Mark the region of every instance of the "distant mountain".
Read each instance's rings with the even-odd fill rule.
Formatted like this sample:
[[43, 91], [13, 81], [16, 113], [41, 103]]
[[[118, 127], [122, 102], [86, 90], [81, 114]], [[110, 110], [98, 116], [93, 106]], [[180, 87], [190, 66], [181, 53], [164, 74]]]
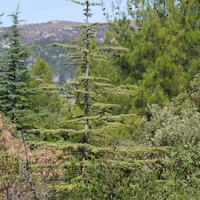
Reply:
[[[22, 39], [25, 44], [32, 45], [37, 45], [41, 47], [34, 49], [35, 54], [33, 58], [29, 60], [30, 67], [33, 65], [38, 55], [47, 62], [52, 67], [54, 76], [54, 81], [59, 84], [62, 84], [66, 82], [66, 80], [72, 79], [74, 78], [77, 67], [73, 66], [63, 66], [67, 52], [61, 48], [53, 47], [46, 47], [46, 45], [56, 42], [61, 43], [72, 43], [74, 39], [75, 39], [79, 36], [80, 32], [79, 28], [74, 28], [70, 27], [82, 24], [78, 22], [64, 21], [55, 20], [44, 23], [31, 24], [19, 25], [23, 30], [22, 35]], [[101, 41], [103, 41], [105, 32], [107, 28], [106, 27], [102, 27], [97, 29], [96, 37]], [[8, 41], [4, 40], [0, 41], [0, 45], [4, 47], [8, 47]], [[4, 27], [0, 29], [0, 32], [7, 32], [8, 28]]]
[[[62, 84], [66, 82], [66, 80], [73, 79], [76, 71], [77, 67], [71, 66], [63, 66], [67, 52], [61, 48], [53, 47], [46, 47], [46, 45], [56, 42], [61, 43], [71, 43], [79, 36], [80, 32], [79, 28], [74, 28], [70, 27], [82, 24], [78, 22], [66, 21], [53, 20], [55, 21], [50, 21], [45, 23], [29, 24], [22, 25], [19, 27], [23, 29], [22, 35], [22, 39], [25, 44], [32, 45], [37, 45], [41, 48], [34, 48], [35, 55], [30, 61], [29, 65], [32, 66], [36, 59], [38, 55], [47, 62], [52, 67], [54, 76], [54, 81], [59, 84]], [[104, 26], [98, 28], [96, 32], [96, 36], [101, 43], [104, 39], [105, 33], [108, 27]], [[4, 47], [8, 47], [8, 41], [0, 41], [0, 45]], [[4, 27], [0, 29], [0, 32], [6, 32], [9, 30]], [[134, 22], [132, 22], [131, 26], [135, 26]]]
[[[59, 41], [70, 40], [76, 38], [79, 34], [80, 32], [81, 31], [76, 28], [72, 28], [72, 26], [80, 25], [82, 23], [77, 22], [65, 21], [53, 20], [55, 21], [50, 21], [46, 23], [36, 24], [23, 25], [22, 28], [24, 29], [23, 34], [23, 38], [26, 43], [33, 43], [36, 41], [47, 39], [55, 41]], [[105, 28], [99, 28], [98, 31], [97, 35], [98, 38], [102, 36], [102, 39], [104, 36]]]
[[20, 26], [24, 29], [23, 34], [23, 38], [26, 43], [35, 43], [35, 41], [40, 41], [46, 39], [52, 40], [55, 41], [62, 41], [71, 38], [74, 33], [76, 37], [78, 32], [73, 29], [69, 27], [72, 26], [81, 24], [77, 22], [64, 21], [60, 21], [56, 20], [54, 21], [50, 21], [46, 23], [36, 24], [32, 24], [24, 25]]

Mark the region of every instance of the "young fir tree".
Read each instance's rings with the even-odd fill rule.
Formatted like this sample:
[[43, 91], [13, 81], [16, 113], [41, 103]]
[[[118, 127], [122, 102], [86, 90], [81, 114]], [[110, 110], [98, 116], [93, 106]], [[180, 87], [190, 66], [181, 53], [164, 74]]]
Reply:
[[35, 109], [28, 100], [28, 96], [33, 95], [39, 92], [39, 89], [37, 88], [32, 89], [28, 87], [28, 83], [32, 78], [28, 64], [26, 60], [32, 55], [31, 48], [23, 44], [20, 38], [22, 29], [19, 26], [21, 21], [18, 17], [19, 13], [19, 6], [18, 4], [16, 12], [10, 15], [13, 21], [13, 25], [9, 27], [9, 33], [5, 35], [4, 39], [8, 40], [9, 47], [3, 49], [3, 60], [2, 65], [0, 70], [1, 74], [0, 79], [1, 90], [0, 99], [0, 111], [10, 118], [11, 121], [17, 124], [19, 129], [24, 128], [29, 128], [34, 118], [39, 116], [35, 113]]
[[[67, 95], [71, 98], [75, 98], [75, 105], [77, 105], [81, 108], [83, 108], [83, 113], [79, 116], [69, 121], [61, 122], [61, 126], [67, 128], [71, 128], [70, 135], [74, 137], [78, 137], [81, 143], [91, 143], [88, 141], [96, 141], [95, 137], [102, 137], [103, 133], [106, 129], [112, 129], [117, 127], [120, 125], [119, 121], [124, 121], [126, 117], [123, 115], [115, 115], [118, 109], [122, 109], [120, 104], [110, 102], [111, 97], [120, 98], [120, 95], [128, 96], [131, 97], [134, 93], [134, 87], [129, 85], [116, 87], [110, 83], [108, 79], [100, 77], [94, 77], [90, 76], [90, 69], [94, 68], [100, 62], [107, 62], [106, 53], [112, 53], [116, 55], [120, 55], [120, 53], [128, 50], [120, 46], [109, 46], [111, 45], [97, 46], [95, 48], [95, 28], [96, 28], [102, 25], [106, 25], [109, 23], [89, 23], [89, 19], [92, 15], [90, 11], [90, 6], [100, 6], [103, 4], [96, 3], [92, 3], [89, 1], [82, 2], [76, 1], [71, 1], [73, 2], [85, 6], [84, 12], [85, 18], [86, 16], [85, 23], [73, 28], [81, 28], [82, 30], [80, 37], [80, 45], [57, 44], [53, 44], [50, 46], [59, 46], [68, 50], [69, 52], [66, 59], [73, 62], [69, 62], [71, 66], [72, 64], [81, 66], [81, 74], [83, 75], [78, 77], [75, 82], [69, 83], [66, 84], [67, 89]], [[80, 126], [84, 123], [84, 127]]]

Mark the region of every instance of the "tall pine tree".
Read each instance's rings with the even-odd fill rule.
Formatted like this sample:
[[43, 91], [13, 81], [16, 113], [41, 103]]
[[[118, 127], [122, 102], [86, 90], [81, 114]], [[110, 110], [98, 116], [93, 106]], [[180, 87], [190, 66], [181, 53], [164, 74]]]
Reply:
[[[129, 20], [124, 13], [125, 17], [117, 20], [118, 26], [112, 31], [114, 38], [121, 43], [124, 43], [131, 51], [123, 57], [119, 58], [116, 63], [125, 80], [126, 81], [135, 83], [139, 85], [138, 95], [134, 100], [134, 104], [133, 108], [136, 112], [143, 113], [145, 112], [145, 108], [148, 103], [157, 103], [161, 105], [166, 102], [169, 102], [172, 98], [176, 96], [188, 85], [189, 81], [199, 70], [199, 45], [197, 45], [199, 40], [199, 1], [195, 0], [189, 1], [162, 0], [150, 1], [137, 1], [127, 0], [127, 6], [129, 17], [136, 23], [135, 32], [130, 26], [126, 26]], [[127, 40], [129, 40], [129, 44], [125, 44]]]

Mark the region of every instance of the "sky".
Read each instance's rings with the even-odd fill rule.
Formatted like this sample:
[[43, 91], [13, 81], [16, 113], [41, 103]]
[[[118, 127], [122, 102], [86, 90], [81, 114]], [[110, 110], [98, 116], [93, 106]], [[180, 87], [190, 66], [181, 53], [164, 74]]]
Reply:
[[[0, 0], [0, 13], [4, 13], [3, 17], [1, 17], [1, 21], [3, 22], [2, 26], [6, 27], [12, 24], [11, 18], [7, 16], [16, 11], [17, 4], [20, 2], [20, 7], [19, 11], [21, 12], [19, 16], [19, 20], [25, 20], [27, 21], [22, 23], [30, 24], [35, 23], [41, 23], [50, 21], [55, 20], [61, 20], [79, 22], [84, 22], [83, 11], [84, 7], [78, 4], [74, 3], [69, 0]], [[106, 20], [103, 14], [102, 7], [98, 6], [93, 6], [91, 7], [93, 15], [89, 22], [105, 22]], [[111, 8], [111, 4], [113, 0], [104, 0], [105, 8], [106, 6], [106, 11], [112, 14]], [[123, 9], [126, 3], [126, 0], [121, 0]], [[100, 3], [100, 0], [94, 0], [90, 2]], [[82, 2], [85, 2], [85, 0], [78, 0]]]

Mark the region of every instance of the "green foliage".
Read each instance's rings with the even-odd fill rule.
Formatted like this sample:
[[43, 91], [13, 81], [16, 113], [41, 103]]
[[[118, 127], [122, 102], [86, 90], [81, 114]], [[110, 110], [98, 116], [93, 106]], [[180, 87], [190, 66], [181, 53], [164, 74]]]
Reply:
[[[65, 60], [66, 50], [58, 47], [47, 47], [48, 44], [52, 43], [56, 42], [55, 41], [48, 38], [40, 41], [36, 41], [36, 44], [40, 46], [42, 48], [38, 48], [34, 49], [34, 53], [37, 55], [38, 55], [44, 60], [51, 65], [53, 73], [57, 79], [55, 79], [56, 83], [60, 85], [60, 86], [64, 84], [65, 84], [66, 80], [74, 78], [77, 67], [76, 67], [72, 65], [64, 66]], [[61, 41], [64, 43], [70, 43], [69, 39], [68, 39]]]
[[[116, 168], [103, 161], [99, 161], [85, 169], [82, 174], [83, 178], [81, 179], [82, 180], [76, 179], [72, 181], [71, 189], [70, 187], [62, 193], [62, 197], [65, 198], [63, 197], [70, 199], [102, 199], [131, 199], [132, 196], [133, 198], [133, 187], [130, 183], [130, 177], [125, 178], [127, 172], [123, 172]], [[57, 199], [61, 198], [61, 196], [59, 196], [55, 199]], [[95, 172], [94, 170], [95, 167]]]
[[97, 61], [93, 63], [90, 70], [90, 75], [93, 76], [98, 77], [102, 77], [108, 79], [109, 79], [112, 84], [117, 85], [119, 84], [121, 78], [118, 73], [115, 67], [110, 63], [100, 62]]
[[[153, 2], [144, 0], [145, 1], [127, 1], [127, 14], [123, 13], [120, 13], [119, 9], [115, 7], [114, 8], [118, 14], [115, 19], [116, 23], [108, 33], [105, 42], [108, 43], [119, 44], [129, 48], [130, 52], [126, 52], [121, 56], [115, 60], [117, 70], [123, 78], [123, 83], [127, 83], [138, 84], [139, 88], [138, 94], [134, 101], [133, 107], [136, 112], [142, 114], [146, 113], [144, 109], [148, 103], [157, 103], [161, 105], [166, 102], [168, 102], [179, 94], [198, 71], [199, 67], [199, 46], [197, 45], [200, 37], [199, 30], [199, 2], [195, 0], [191, 1], [176, 1], [172, 0], [158, 1]], [[141, 91], [145, 91], [142, 96], [145, 96], [140, 106], [141, 99]], [[131, 23], [129, 17], [134, 20]]]
[[29, 126], [27, 122], [31, 118], [33, 117], [34, 112], [34, 108], [31, 107], [30, 103], [27, 98], [29, 95], [37, 93], [37, 90], [32, 90], [28, 87], [27, 82], [31, 80], [31, 75], [26, 60], [31, 56], [31, 52], [30, 47], [23, 45], [20, 39], [21, 34], [21, 30], [18, 25], [22, 22], [18, 19], [19, 11], [19, 4], [16, 11], [16, 12], [10, 15], [13, 21], [13, 25], [9, 27], [9, 33], [5, 37], [9, 42], [9, 48], [4, 49], [3, 56], [3, 60], [1, 64], [0, 72], [3, 74], [0, 77], [1, 92], [0, 99], [0, 111], [10, 118], [12, 122], [17, 123], [19, 129], [24, 128]]
[[[112, 77], [117, 74], [111, 66], [107, 64], [108, 60], [106, 54], [111, 52], [119, 55], [121, 53], [129, 50], [119, 45], [102, 45], [104, 46], [97, 45], [97, 42], [94, 36], [96, 28], [103, 25], [107, 25], [109, 23], [95, 23], [89, 24], [88, 20], [91, 15], [90, 10], [90, 6], [100, 5], [101, 4], [96, 4], [87, 1], [84, 3], [75, 1], [74, 2], [85, 6], [85, 9], [86, 23], [74, 27], [82, 29], [80, 36], [80, 41], [77, 45], [61, 44], [56, 43], [49, 46], [59, 46], [69, 51], [65, 60], [69, 61], [65, 64], [78, 65], [81, 67], [77, 72], [77, 76], [76, 81], [70, 82], [65, 85], [64, 88], [67, 97], [75, 100], [75, 108], [79, 108], [83, 110], [81, 114], [78, 116], [72, 112], [72, 119], [60, 123], [61, 128], [68, 128], [76, 130], [78, 133], [73, 132], [69, 136], [75, 138], [77, 142], [88, 143], [95, 145], [99, 145], [99, 140], [101, 145], [107, 143], [108, 145], [112, 138], [111, 136], [114, 129], [117, 135], [119, 133], [117, 129], [121, 130], [122, 126], [128, 126], [125, 122], [125, 118], [131, 118], [134, 114], [125, 115], [128, 111], [125, 104], [129, 101], [134, 94], [134, 87], [129, 85], [123, 86], [116, 86], [109, 81], [108, 76], [115, 82], [117, 82], [118, 76]], [[105, 65], [111, 73], [105, 75], [104, 70], [101, 66]], [[123, 95], [124, 101], [121, 100]], [[95, 74], [94, 77], [90, 75]], [[107, 137], [108, 134], [111, 138]], [[104, 77], [100, 76], [104, 74]], [[123, 115], [117, 115], [121, 113]]]
[[53, 75], [51, 67], [47, 64], [49, 63], [47, 63], [39, 57], [38, 57], [34, 65], [32, 70], [31, 71], [31, 72], [33, 76], [37, 76], [39, 78], [44, 79], [42, 80], [46, 83], [53, 83]]
[[[100, 199], [104, 198], [109, 199], [126, 199], [130, 199], [143, 196], [147, 198], [152, 196], [156, 196], [158, 190], [155, 190], [157, 176], [160, 174], [159, 161], [169, 150], [168, 148], [142, 147], [130, 142], [129, 145], [123, 146], [117, 142], [109, 147], [97, 147], [86, 144], [75, 144], [67, 142], [59, 142], [59, 146], [55, 143], [47, 143], [44, 142], [35, 144], [35, 149], [38, 145], [46, 145], [58, 148], [64, 152], [60, 154], [60, 157], [68, 156], [58, 168], [62, 171], [60, 179], [55, 183], [55, 199], [69, 198], [73, 199], [90, 198], [97, 197], [94, 199]], [[87, 161], [79, 161], [82, 160], [83, 152]], [[34, 142], [30, 145], [33, 146]]]
[[117, 83], [126, 84], [135, 84], [139, 78], [138, 79], [138, 74], [137, 70], [134, 70], [134, 69], [131, 62], [129, 62], [130, 55], [133, 50], [134, 45], [133, 44], [134, 37], [135, 33], [135, 29], [133, 28], [131, 24], [131, 20], [126, 17], [125, 13], [122, 13], [122, 15], [119, 19], [115, 18], [114, 23], [110, 23], [109, 29], [110, 30], [106, 32], [106, 35], [104, 43], [110, 45], [117, 46], [119, 45], [129, 49], [130, 51], [125, 52], [120, 54], [118, 54], [115, 52], [111, 52], [110, 60], [111, 59], [112, 60], [117, 72], [119, 73], [120, 77], [120, 78]]
[[[184, 144], [186, 145], [177, 146], [176, 148], [166, 149], [162, 159], [161, 154], [161, 148], [157, 147], [158, 154], [154, 155], [157, 159], [150, 161], [150, 154], [153, 158], [153, 153], [157, 149], [151, 149], [148, 147], [136, 147], [134, 144], [134, 148], [127, 147], [127, 149], [117, 146], [115, 154], [113, 156], [114, 160], [109, 159], [112, 154], [111, 151], [104, 149], [105, 152], [104, 159], [92, 159], [90, 164], [83, 164], [84, 169], [81, 174], [79, 166], [73, 161], [72, 165], [67, 165], [66, 184], [56, 185], [56, 194], [55, 199], [67, 198], [72, 199], [153, 199], [199, 199], [199, 144]], [[122, 162], [122, 158], [118, 155], [124, 156], [126, 161], [128, 155], [133, 157], [129, 162]], [[79, 175], [73, 178], [72, 175], [78, 173]], [[148, 150], [149, 155], [146, 154]], [[138, 160], [142, 158], [145, 160]]]
[[196, 144], [199, 140], [199, 132], [200, 128], [199, 125], [200, 117], [200, 113], [194, 108], [190, 106], [181, 109], [181, 108], [171, 104], [162, 108], [155, 104], [149, 106], [147, 111], [148, 117], [143, 117], [141, 124], [140, 134], [142, 134], [141, 141], [143, 143], [154, 146], [174, 146], [183, 144], [190, 143]]
[[164, 94], [159, 85], [157, 87], [156, 85], [154, 92], [153, 90], [153, 93], [151, 89], [146, 89], [146, 88], [142, 86], [138, 87], [136, 91], [135, 92], [136, 94], [132, 101], [132, 106], [131, 108], [132, 112], [133, 112], [139, 115], [143, 116], [147, 114], [147, 110], [146, 109], [148, 104], [157, 104], [161, 106], [163, 106], [167, 103], [169, 103], [169, 100], [166, 94]]
[[200, 100], [199, 102], [200, 95], [200, 73], [197, 73], [194, 77], [190, 82], [188, 87], [187, 87], [185, 91], [181, 92], [178, 96], [175, 101], [177, 104], [181, 104], [183, 107], [186, 103], [186, 105], [189, 103], [196, 107], [197, 107], [198, 111], [200, 111]]
[[66, 111], [68, 108], [68, 102], [62, 99], [60, 94], [57, 90], [57, 86], [53, 84], [53, 75], [51, 67], [43, 60], [39, 57], [38, 57], [32, 69], [31, 70], [31, 74], [36, 77], [37, 77], [37, 79], [29, 81], [29, 87], [32, 88], [39, 88], [41, 89], [40, 93], [30, 96], [29, 101], [32, 105], [33, 107], [38, 108], [37, 112], [43, 114], [48, 113], [48, 115], [41, 123], [40, 119], [36, 119], [38, 120], [33, 123], [36, 123], [32, 126], [37, 128], [41, 127], [45, 128], [56, 127], [59, 119], [64, 118], [65, 118], [67, 114]]
[[168, 199], [197, 199], [200, 197], [199, 188], [199, 143], [196, 144], [192, 143], [193, 144], [189, 143], [182, 145], [178, 146], [178, 148], [172, 149], [171, 150], [168, 156], [167, 155], [165, 159], [163, 162], [163, 167], [161, 176], [165, 186], [161, 191], [167, 195]]

